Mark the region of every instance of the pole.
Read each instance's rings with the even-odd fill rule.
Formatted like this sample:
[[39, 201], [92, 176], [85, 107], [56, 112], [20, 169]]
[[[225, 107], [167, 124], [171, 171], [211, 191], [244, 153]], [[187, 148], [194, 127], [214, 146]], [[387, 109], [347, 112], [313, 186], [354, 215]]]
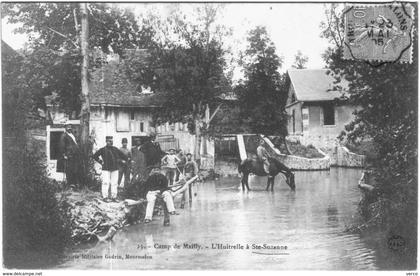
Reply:
[[90, 108], [89, 96], [88, 75], [89, 60], [88, 49], [89, 45], [88, 44], [89, 30], [87, 8], [87, 3], [80, 3], [81, 21], [81, 33], [80, 37], [81, 45], [81, 51], [83, 60], [82, 64], [81, 73], [81, 104], [82, 102], [81, 111], [81, 140], [83, 146], [88, 144], [89, 138], [89, 130]]

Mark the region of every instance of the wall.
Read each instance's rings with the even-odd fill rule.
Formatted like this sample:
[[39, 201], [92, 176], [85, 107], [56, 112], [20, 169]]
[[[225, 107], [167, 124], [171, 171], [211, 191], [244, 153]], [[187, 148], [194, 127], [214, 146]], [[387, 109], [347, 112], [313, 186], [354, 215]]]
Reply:
[[366, 163], [366, 156], [357, 154], [349, 151], [346, 147], [342, 146], [341, 146], [337, 148], [337, 165], [341, 167], [358, 167], [356, 168], [364, 167]]
[[[148, 132], [152, 129], [150, 125], [152, 118], [150, 111], [139, 109], [133, 110], [134, 114], [134, 120], [131, 120], [131, 115], [132, 109], [121, 107], [107, 107], [107, 112], [104, 107], [91, 107], [91, 111], [90, 126], [91, 132], [94, 132], [96, 143], [94, 147], [94, 151], [106, 145], [105, 138], [107, 136], [113, 136], [114, 146], [120, 147], [122, 138], [127, 138], [128, 142], [128, 148], [132, 148], [132, 136], [146, 136]], [[129, 129], [126, 131], [117, 131], [117, 116], [120, 116], [119, 113], [125, 115], [129, 121]], [[143, 131], [140, 131], [140, 122], [143, 122], [144, 126]], [[105, 118], [105, 113], [108, 113], [107, 118]]]
[[289, 155], [282, 154], [272, 143], [268, 138], [264, 138], [267, 145], [266, 149], [268, 149], [273, 155], [278, 160], [288, 167], [293, 170], [329, 170], [330, 166], [330, 158], [321, 151], [319, 152], [325, 156], [322, 158], [311, 159], [297, 156]]
[[[288, 133], [291, 134], [301, 134], [303, 133], [302, 116], [302, 102], [298, 102], [286, 108], [286, 110], [288, 117]], [[295, 112], [295, 132], [293, 132], [293, 120], [292, 115], [294, 110]]]
[[307, 107], [309, 112], [309, 122], [308, 131], [301, 134], [289, 132], [290, 136], [293, 140], [299, 140], [303, 145], [307, 145], [311, 144], [316, 147], [323, 148], [331, 148], [335, 146], [337, 142], [337, 138], [344, 129], [346, 125], [352, 121], [354, 117], [353, 112], [356, 108], [353, 106], [343, 105], [334, 107], [335, 111], [335, 125], [323, 125], [323, 112], [320, 103], [316, 104], [306, 104], [302, 107]]
[[[178, 122], [178, 123], [171, 124], [167, 123], [156, 127], [156, 132], [160, 135], [172, 135], [178, 139], [179, 147], [181, 149], [186, 153], [190, 153], [194, 154], [195, 146], [195, 136], [189, 133], [188, 128], [186, 123], [182, 123]], [[210, 140], [205, 141], [203, 137], [201, 143], [201, 147], [200, 151], [201, 157], [200, 169], [204, 169], [208, 170], [216, 168], [214, 162], [215, 150], [214, 141]], [[207, 154], [204, 154], [204, 143], [206, 143], [207, 150]]]

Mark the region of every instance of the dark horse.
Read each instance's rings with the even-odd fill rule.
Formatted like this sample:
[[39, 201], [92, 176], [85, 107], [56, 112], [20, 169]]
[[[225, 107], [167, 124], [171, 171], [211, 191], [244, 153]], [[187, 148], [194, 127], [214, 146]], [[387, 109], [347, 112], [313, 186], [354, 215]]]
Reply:
[[262, 162], [256, 160], [250, 159], [243, 160], [240, 164], [238, 168], [239, 172], [242, 176], [241, 178], [242, 188], [245, 192], [245, 187], [250, 190], [248, 183], [248, 177], [250, 173], [260, 176], [268, 176], [267, 185], [266, 191], [268, 191], [271, 184], [271, 191], [273, 191], [274, 182], [275, 176], [279, 173], [283, 173], [286, 177], [286, 182], [293, 191], [295, 190], [295, 186], [294, 175], [290, 169], [278, 160], [273, 158], [269, 158], [270, 165], [269, 168], [269, 175], [264, 170]]

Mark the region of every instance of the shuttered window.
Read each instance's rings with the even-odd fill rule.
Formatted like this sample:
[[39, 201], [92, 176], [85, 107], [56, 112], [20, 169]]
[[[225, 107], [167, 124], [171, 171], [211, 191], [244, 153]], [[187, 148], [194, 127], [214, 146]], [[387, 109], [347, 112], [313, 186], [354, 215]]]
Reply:
[[130, 129], [129, 121], [130, 122], [129, 114], [125, 112], [121, 112], [121, 111], [117, 113], [116, 130], [116, 131], [121, 132], [128, 132]]

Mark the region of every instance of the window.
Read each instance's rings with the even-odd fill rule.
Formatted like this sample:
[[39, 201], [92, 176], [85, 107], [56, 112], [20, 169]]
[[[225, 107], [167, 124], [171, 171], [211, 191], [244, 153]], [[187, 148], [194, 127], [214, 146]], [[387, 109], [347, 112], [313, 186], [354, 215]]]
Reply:
[[292, 113], [292, 133], [294, 134], [296, 130], [295, 129], [295, 110], [293, 110]]
[[335, 113], [334, 106], [331, 104], [325, 104], [323, 107], [323, 119], [324, 125], [335, 125]]
[[105, 116], [105, 120], [108, 120], [109, 118], [109, 109], [105, 107], [104, 110], [105, 115], [103, 116]]
[[130, 117], [131, 120], [135, 120], [135, 114], [134, 110], [131, 110]]
[[126, 112], [121, 112], [121, 111], [117, 113], [116, 130], [116, 131], [127, 132], [130, 130], [129, 119], [129, 114]]
[[140, 122], [140, 132], [144, 132], [144, 123], [142, 122]]

